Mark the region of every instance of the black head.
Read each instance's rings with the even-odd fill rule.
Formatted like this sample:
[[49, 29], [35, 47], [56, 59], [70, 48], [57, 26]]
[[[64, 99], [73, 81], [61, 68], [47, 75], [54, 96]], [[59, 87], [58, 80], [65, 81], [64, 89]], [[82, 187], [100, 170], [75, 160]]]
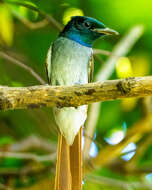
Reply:
[[60, 34], [60, 36], [66, 37], [79, 43], [82, 45], [86, 46], [91, 47], [94, 41], [100, 37], [106, 35], [118, 34], [117, 32], [113, 30], [108, 28], [101, 22], [93, 18], [88, 17], [84, 16], [74, 16], [76, 17], [72, 17], [72, 18], [68, 23]]

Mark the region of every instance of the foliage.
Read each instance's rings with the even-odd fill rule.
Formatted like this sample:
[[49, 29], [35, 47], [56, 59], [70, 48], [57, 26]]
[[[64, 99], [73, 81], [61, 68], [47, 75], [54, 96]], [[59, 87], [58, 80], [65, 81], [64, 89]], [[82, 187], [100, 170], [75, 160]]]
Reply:
[[[96, 156], [108, 146], [113, 147], [117, 146], [119, 142], [122, 143], [132, 137], [129, 143], [129, 147], [123, 151], [126, 146], [123, 147], [121, 152], [113, 160], [103, 164], [99, 170], [90, 173], [98, 178], [90, 178], [88, 173], [84, 178], [84, 189], [92, 189], [97, 190], [102, 189], [107, 190], [111, 188], [116, 189], [150, 189], [152, 185], [151, 169], [152, 163], [152, 146], [151, 112], [150, 107], [151, 101], [148, 97], [144, 99], [128, 99], [110, 102], [104, 102], [101, 106], [94, 139], [95, 144], [90, 147], [90, 156]], [[55, 160], [44, 157], [47, 155], [52, 155], [56, 151], [57, 133], [57, 128], [55, 124], [51, 109], [46, 109], [23, 110], [0, 112], [0, 184], [8, 185], [14, 189], [49, 189], [53, 183], [54, 176]], [[39, 9], [43, 13], [53, 17], [60, 23], [66, 24], [69, 15], [83, 14], [94, 17], [102, 21], [110, 27], [120, 32], [120, 37], [109, 37], [97, 41], [94, 47], [100, 49], [111, 51], [115, 45], [128, 29], [137, 24], [143, 24], [145, 27], [145, 33], [136, 44], [129, 54], [118, 59], [115, 69], [110, 79], [138, 76], [143, 76], [152, 74], [152, 68], [150, 62], [152, 58], [152, 34], [150, 29], [152, 24], [152, 13], [151, 15], [152, 3], [150, 0], [143, 1], [133, 0], [122, 1], [120, 0], [111, 1], [103, 0], [90, 0], [86, 1], [78, 0], [52, 1], [48, 0], [42, 1], [31, 0], [21, 2]], [[4, 51], [10, 56], [14, 57], [34, 69], [44, 81], [47, 81], [44, 64], [47, 51], [52, 41], [56, 40], [59, 30], [52, 24], [48, 24], [44, 15], [25, 7], [15, 4], [16, 0], [3, 0], [0, 4], [0, 52]], [[27, 86], [40, 84], [40, 81], [33, 77], [30, 72], [16, 65], [0, 56], [0, 85], [17, 86]], [[102, 54], [95, 56], [95, 75], [108, 57]], [[8, 152], [23, 153], [30, 154], [27, 160], [19, 154], [18, 157], [11, 155], [5, 157], [4, 151]], [[31, 135], [39, 140], [32, 140]], [[134, 131], [134, 135], [127, 136], [129, 131], [131, 135]], [[145, 131], [147, 125], [149, 126], [149, 130]], [[107, 154], [114, 155], [114, 151]], [[135, 128], [136, 124], [140, 127]], [[36, 155], [36, 158], [30, 155]]]

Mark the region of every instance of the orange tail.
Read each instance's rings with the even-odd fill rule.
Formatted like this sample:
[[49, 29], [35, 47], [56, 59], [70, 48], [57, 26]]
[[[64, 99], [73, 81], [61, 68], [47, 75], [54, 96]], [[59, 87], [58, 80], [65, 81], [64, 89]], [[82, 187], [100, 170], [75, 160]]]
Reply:
[[56, 171], [55, 186], [55, 190], [72, 190], [71, 178], [70, 165], [70, 150], [69, 146], [66, 142], [64, 137], [62, 136], [60, 132], [59, 131], [58, 138], [58, 149], [57, 160]]
[[82, 128], [81, 128], [78, 134], [75, 138], [73, 145], [71, 147], [68, 145], [67, 144], [64, 137], [59, 133], [58, 142], [58, 153], [57, 158], [56, 173], [55, 186], [55, 190], [82, 190], [82, 159], [81, 144]]
[[72, 183], [72, 190], [81, 190], [82, 188], [82, 152], [81, 148], [82, 132], [82, 126], [81, 128], [77, 136], [76, 136], [73, 144], [70, 148], [70, 165], [71, 169]]

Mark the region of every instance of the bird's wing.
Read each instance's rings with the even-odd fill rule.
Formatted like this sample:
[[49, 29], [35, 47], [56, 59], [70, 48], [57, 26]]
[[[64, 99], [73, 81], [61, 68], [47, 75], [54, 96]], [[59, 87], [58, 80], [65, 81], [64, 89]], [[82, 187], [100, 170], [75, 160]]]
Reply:
[[52, 45], [51, 45], [48, 51], [46, 61], [46, 69], [48, 81], [49, 85], [51, 82], [51, 63], [52, 49]]
[[89, 64], [88, 78], [88, 82], [90, 83], [92, 81], [93, 77], [94, 68], [94, 64], [93, 51], [90, 57]]

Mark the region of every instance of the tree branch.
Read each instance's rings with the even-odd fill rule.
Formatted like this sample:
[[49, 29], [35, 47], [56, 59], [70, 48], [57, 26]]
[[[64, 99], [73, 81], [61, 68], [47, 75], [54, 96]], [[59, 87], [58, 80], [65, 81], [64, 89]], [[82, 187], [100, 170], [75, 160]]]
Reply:
[[75, 107], [86, 104], [90, 104], [94, 102], [111, 100], [132, 97], [139, 97], [152, 96], [152, 76], [145, 77], [130, 78], [118, 80], [112, 80], [101, 82], [91, 83], [83, 85], [67, 86], [52, 86], [46, 85], [26, 87], [8, 87], [0, 86], [0, 110], [19, 109], [29, 108], [50, 107], [56, 106], [59, 107], [71, 107], [71, 106]]
[[48, 25], [49, 24], [48, 20], [44, 19], [40, 21], [36, 22], [32, 22], [24, 17], [21, 16], [12, 11], [12, 14], [17, 18], [27, 27], [32, 30], [39, 29], [44, 27]]
[[46, 84], [46, 83], [34, 70], [30, 67], [26, 65], [20, 61], [15, 58], [11, 56], [7, 53], [6, 53], [0, 49], [0, 57], [6, 60], [11, 62], [16, 65], [24, 69], [28, 72], [36, 79], [41, 83], [39, 84]]

